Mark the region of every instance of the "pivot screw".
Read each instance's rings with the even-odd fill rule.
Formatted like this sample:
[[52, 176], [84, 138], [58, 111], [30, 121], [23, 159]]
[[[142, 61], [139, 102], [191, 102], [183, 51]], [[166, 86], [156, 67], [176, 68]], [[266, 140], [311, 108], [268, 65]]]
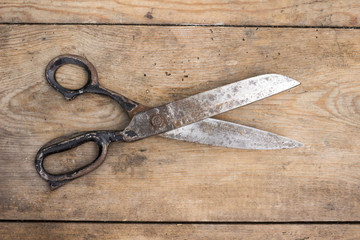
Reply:
[[164, 126], [166, 122], [166, 121], [163, 115], [157, 114], [155, 115], [151, 118], [151, 124], [156, 128], [160, 128]]

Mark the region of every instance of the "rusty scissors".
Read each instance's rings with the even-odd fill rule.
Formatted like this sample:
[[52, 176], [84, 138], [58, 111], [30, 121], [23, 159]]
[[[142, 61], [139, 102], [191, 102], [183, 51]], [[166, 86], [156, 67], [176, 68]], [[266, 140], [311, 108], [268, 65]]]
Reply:
[[[45, 70], [45, 75], [48, 83], [69, 101], [84, 93], [93, 93], [105, 95], [116, 101], [127, 113], [131, 120], [129, 124], [124, 130], [112, 131], [98, 131], [82, 132], [55, 139], [42, 147], [38, 152], [35, 159], [35, 167], [41, 177], [49, 183], [52, 190], [57, 188], [72, 180], [91, 172], [101, 165], [105, 160], [109, 144], [116, 141], [125, 142], [130, 142], [157, 135], [173, 139], [182, 140], [198, 143], [219, 146], [247, 149], [278, 149], [300, 147], [301, 143], [269, 132], [233, 123], [210, 118], [218, 114], [234, 109], [287, 90], [300, 84], [299, 82], [291, 78], [277, 74], [265, 74], [226, 85], [157, 107], [152, 108], [142, 105], [119, 94], [100, 86], [96, 69], [93, 64], [83, 57], [74, 55], [61, 55], [50, 61]], [[73, 171], [58, 175], [50, 174], [44, 169], [43, 162], [47, 156], [74, 148], [89, 141], [95, 142], [99, 149], [98, 157], [90, 163]], [[55, 76], [56, 71], [65, 64], [74, 64], [84, 68], [88, 74], [88, 81], [82, 88], [75, 90], [66, 89], [58, 83]]]

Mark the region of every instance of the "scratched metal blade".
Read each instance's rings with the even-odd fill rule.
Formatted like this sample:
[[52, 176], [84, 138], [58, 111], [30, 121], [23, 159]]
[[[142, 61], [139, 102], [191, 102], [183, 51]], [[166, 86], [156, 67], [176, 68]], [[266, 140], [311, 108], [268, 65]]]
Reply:
[[160, 136], [173, 139], [209, 145], [233, 148], [246, 149], [268, 150], [273, 149], [281, 149], [301, 147], [303, 144], [299, 142], [268, 132], [242, 125], [215, 119], [210, 118], [161, 134]]
[[295, 80], [285, 76], [274, 74], [267, 74], [247, 79], [223, 86], [212, 90], [197, 94], [181, 100], [167, 104], [169, 111], [173, 114], [174, 124], [176, 128], [190, 124], [201, 120], [251, 103], [291, 88], [299, 84], [300, 83]]
[[126, 135], [124, 141], [132, 141], [165, 132], [191, 124], [213, 116], [251, 103], [265, 98], [289, 89], [300, 84], [298, 81], [282, 75], [274, 74], [265, 74], [226, 85], [182, 99], [177, 101], [136, 114], [133, 118], [128, 126], [124, 131]]

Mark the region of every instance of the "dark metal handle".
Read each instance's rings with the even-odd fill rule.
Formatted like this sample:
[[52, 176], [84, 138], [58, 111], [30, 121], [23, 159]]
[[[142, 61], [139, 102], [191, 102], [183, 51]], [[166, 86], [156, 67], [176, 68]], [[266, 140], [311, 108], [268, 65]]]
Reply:
[[[94, 88], [99, 88], [98, 75], [96, 70], [93, 64], [86, 59], [80, 56], [72, 55], [60, 55], [49, 62], [47, 66], [45, 71], [45, 75], [47, 80], [51, 86], [62, 94], [63, 94], [66, 99], [70, 100], [81, 94], [88, 92], [94, 92]], [[88, 74], [88, 80], [86, 84], [81, 88], [74, 90], [69, 89], [65, 88], [59, 84], [55, 76], [56, 72], [59, 68], [66, 64], [72, 64], [77, 65], [84, 68]]]
[[[35, 159], [35, 163], [36, 169], [40, 175], [43, 179], [49, 182], [51, 190], [53, 190], [63, 185], [67, 182], [82, 176], [94, 170], [98, 167], [104, 162], [110, 142], [122, 140], [122, 134], [118, 132], [106, 131], [92, 131], [94, 132], [89, 132], [73, 134], [67, 137], [63, 137], [53, 140], [41, 148], [38, 152]], [[99, 149], [99, 153], [96, 159], [90, 163], [84, 166], [72, 171], [63, 174], [55, 175], [49, 173], [44, 169], [43, 164], [44, 159], [48, 156], [57, 153], [69, 150], [90, 141], [95, 142]]]
[[[94, 65], [85, 58], [80, 56], [67, 54], [68, 55], [61, 55], [55, 58], [49, 62], [46, 68], [45, 73], [46, 78], [50, 85], [59, 92], [64, 95], [67, 100], [71, 100], [75, 98], [75, 97], [84, 93], [95, 93], [105, 95], [111, 98], [117, 102], [127, 112], [130, 117], [141, 111], [147, 110], [148, 108], [140, 104], [125, 97], [120, 94], [107, 89], [100, 86], [98, 79], [98, 75]], [[74, 64], [84, 68], [88, 74], [88, 80], [86, 84], [81, 88], [74, 90], [65, 88], [59, 84], [57, 80], [55, 75], [57, 70], [62, 66], [67, 64]]]
[[[41, 177], [47, 181], [48, 181], [52, 190], [61, 186], [67, 182], [84, 175], [92, 171], [101, 165], [105, 159], [108, 146], [112, 141], [124, 141], [122, 131], [92, 131], [94, 132], [79, 133], [66, 137], [59, 138], [52, 141], [41, 148], [37, 153], [35, 161], [36, 168]], [[119, 94], [104, 88], [99, 85], [97, 72], [93, 64], [83, 57], [74, 55], [61, 55], [50, 61], [46, 68], [45, 73], [46, 78], [50, 85], [62, 94], [63, 94], [66, 99], [71, 100], [84, 93], [96, 93], [105, 95], [110, 97], [122, 106], [131, 118], [137, 113], [149, 109]], [[95, 142], [99, 148], [99, 154], [97, 158], [89, 164], [73, 171], [64, 174], [54, 175], [47, 172], [43, 166], [43, 162], [46, 157], [53, 154], [69, 150], [90, 141]], [[74, 64], [84, 68], [88, 74], [88, 81], [83, 87], [75, 90], [64, 88], [58, 82], [55, 75], [57, 70], [65, 64]]]

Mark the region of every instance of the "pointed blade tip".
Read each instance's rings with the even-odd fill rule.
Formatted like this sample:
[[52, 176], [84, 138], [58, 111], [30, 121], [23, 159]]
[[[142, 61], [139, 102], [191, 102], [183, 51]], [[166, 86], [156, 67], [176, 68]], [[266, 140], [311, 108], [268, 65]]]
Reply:
[[298, 81], [292, 78], [288, 77], [287, 77], [290, 81], [291, 79], [291, 83], [292, 82], [294, 87], [302, 84]]
[[293, 147], [294, 148], [298, 148], [306, 146], [304, 144], [300, 142], [294, 141], [295, 143]]
[[290, 77], [280, 74], [272, 74], [270, 75], [275, 75], [279, 77], [285, 78], [290, 82], [292, 83], [293, 87], [300, 85], [302, 84], [298, 81]]
[[257, 150], [282, 150], [287, 149], [300, 148], [304, 146], [305, 145], [299, 142], [293, 141], [291, 145], [284, 146], [280, 146], [264, 147], [260, 147], [248, 148], [244, 148], [242, 149]]
[[300, 142], [293, 140], [291, 140], [291, 144], [290, 144], [287, 146], [282, 149], [284, 149], [299, 148], [304, 146], [304, 144]]

